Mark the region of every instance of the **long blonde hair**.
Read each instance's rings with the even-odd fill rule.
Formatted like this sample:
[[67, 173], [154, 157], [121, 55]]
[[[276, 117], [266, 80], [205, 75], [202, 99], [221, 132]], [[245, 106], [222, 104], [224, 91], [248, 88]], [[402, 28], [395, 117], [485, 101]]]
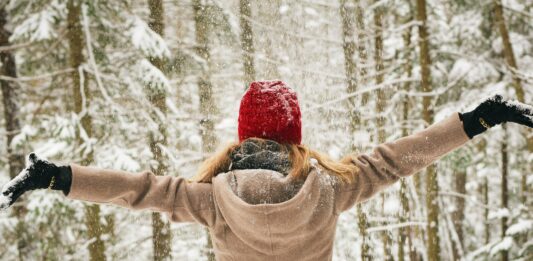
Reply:
[[[311, 158], [316, 159], [319, 165], [328, 170], [329, 174], [339, 177], [342, 181], [350, 183], [359, 170], [353, 163], [354, 155], [349, 155], [338, 161], [336, 161], [325, 155], [316, 151], [309, 149], [306, 145], [288, 144], [281, 144], [283, 149], [289, 153], [289, 158], [292, 168], [289, 174], [290, 177], [297, 179], [306, 177], [309, 173], [311, 165]], [[225, 147], [203, 162], [197, 174], [192, 179], [192, 181], [203, 183], [211, 183], [213, 178], [220, 173], [228, 172], [231, 164], [230, 154], [241, 145], [238, 141], [229, 144]], [[257, 138], [251, 138], [263, 143], [265, 140]]]

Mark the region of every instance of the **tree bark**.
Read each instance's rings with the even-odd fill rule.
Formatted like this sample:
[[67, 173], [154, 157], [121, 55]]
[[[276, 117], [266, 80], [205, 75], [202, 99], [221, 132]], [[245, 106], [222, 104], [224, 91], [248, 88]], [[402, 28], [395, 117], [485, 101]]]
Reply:
[[254, 52], [255, 52], [254, 46], [253, 35], [253, 31], [251, 23], [248, 19], [252, 18], [252, 12], [251, 7], [250, 0], [240, 0], [239, 5], [240, 15], [241, 37], [241, 45], [243, 53], [244, 85], [245, 83], [245, 90], [251, 82], [255, 80]]
[[367, 215], [362, 208], [362, 204], [358, 204], [356, 207], [357, 214], [358, 220], [358, 224], [359, 232], [361, 237], [361, 241], [360, 250], [361, 256], [360, 260], [364, 261], [373, 260], [369, 243], [369, 238], [367, 230], [368, 228], [368, 219]]
[[[290, 55], [287, 53], [292, 53], [290, 49], [294, 47], [291, 41], [295, 41], [298, 39], [287, 33], [283, 33], [273, 32], [268, 28], [258, 26], [252, 30], [257, 35], [262, 36], [260, 42], [258, 41], [254, 42], [255, 51], [260, 51], [267, 59], [262, 62], [260, 68], [256, 63], [256, 77], [263, 79], [278, 79], [282, 78], [278, 67], [278, 61], [282, 60], [279, 54]], [[254, 8], [250, 13], [254, 16], [254, 21], [269, 25], [269, 27], [276, 28], [282, 30], [285, 28], [293, 28], [294, 23], [290, 23], [286, 24], [282, 22], [282, 17], [280, 13], [281, 0], [262, 0], [260, 1], [253, 1]], [[253, 10], [256, 10], [255, 15]]]
[[[20, 87], [17, 82], [12, 81], [0, 80], [0, 85], [2, 96], [3, 109], [5, 122], [6, 140], [6, 148], [9, 172], [10, 177], [14, 179], [25, 166], [25, 161], [23, 153], [20, 149], [12, 147], [11, 144], [15, 136], [20, 133], [21, 125], [19, 102]], [[17, 248], [20, 260], [26, 259], [28, 250], [29, 243], [27, 239], [27, 229], [24, 220], [27, 210], [24, 204], [13, 208], [13, 214], [17, 219], [16, 231], [17, 235]], [[17, 71], [15, 57], [11, 51], [0, 51], [0, 74], [17, 79]], [[7, 12], [4, 5], [0, 10], [0, 46], [8, 46], [11, 33], [7, 28], [8, 20]]]
[[[345, 73], [347, 81], [347, 93], [351, 93], [355, 92], [357, 88], [356, 81], [356, 66], [353, 59], [355, 54], [356, 46], [354, 40], [354, 14], [353, 5], [348, 5], [346, 0], [340, 0], [340, 9], [339, 9], [342, 21], [342, 33], [344, 57]], [[368, 242], [368, 236], [367, 231], [368, 225], [367, 216], [362, 208], [361, 204], [357, 205], [358, 228], [362, 239], [361, 248], [361, 260], [371, 260], [370, 249]], [[357, 102], [354, 96], [348, 99], [349, 121], [349, 129], [352, 134], [361, 126], [360, 118], [356, 110], [357, 108]], [[351, 151], [355, 151], [358, 149], [357, 144], [351, 143]]]
[[[489, 208], [485, 207], [482, 214], [483, 218], [484, 234], [484, 241], [483, 241], [485, 245], [489, 244], [491, 239], [490, 236], [490, 229], [489, 212]], [[484, 176], [479, 191], [482, 198], [482, 202], [484, 206], [489, 206], [489, 178], [486, 176]], [[476, 147], [478, 152], [482, 154], [483, 158], [487, 157], [486, 156], [486, 149], [487, 143], [485, 140], [481, 140]]]
[[[162, 114], [158, 115], [154, 113], [153, 117], [158, 125], [158, 130], [150, 132], [149, 137], [149, 144], [151, 152], [158, 165], [151, 166], [151, 171], [156, 175], [165, 175], [168, 170], [168, 159], [161, 148], [168, 145], [167, 138], [166, 122], [159, 115], [166, 116], [167, 111], [166, 100], [166, 91], [163, 87], [153, 88], [148, 87], [148, 98], [153, 106]], [[152, 219], [153, 241], [153, 248], [154, 260], [166, 260], [171, 258], [171, 241], [170, 224], [162, 219], [160, 213], [152, 212]], [[162, 37], [164, 37], [164, 8], [162, 0], [148, 0], [150, 14], [149, 16], [150, 20], [148, 24], [151, 29]], [[162, 72], [165, 73], [165, 62], [163, 57], [150, 57], [149, 59], [152, 64]]]
[[[71, 73], [73, 84], [72, 88], [73, 94], [74, 112], [81, 116], [81, 126], [89, 137], [93, 136], [92, 119], [90, 115], [82, 110], [87, 107], [91, 100], [87, 76], [85, 72], [79, 73], [78, 68], [85, 62], [85, 58], [83, 54], [83, 49], [84, 43], [82, 26], [80, 20], [81, 6], [81, 2], [73, 0], [69, 0], [67, 4], [67, 19], [68, 27], [67, 36], [69, 47], [69, 63], [71, 67], [77, 69]], [[92, 241], [88, 246], [91, 261], [98, 261], [106, 259], [105, 252], [105, 245], [102, 239], [103, 230], [103, 226], [100, 221], [100, 207], [95, 204], [89, 204], [85, 206], [85, 221], [87, 229], [88, 240]], [[81, 163], [85, 165], [91, 164], [94, 158], [93, 151], [89, 151], [84, 156]], [[76, 135], [76, 142], [78, 145], [84, 142], [80, 135], [79, 129]]]
[[[412, 236], [413, 230], [410, 226], [400, 228], [399, 249], [398, 257], [400, 261], [408, 260], [405, 258], [408, 254], [410, 261], [419, 260], [416, 252], [414, 248], [413, 240]], [[408, 188], [406, 179], [402, 177], [400, 187], [400, 195], [401, 211], [399, 217], [400, 223], [407, 222], [410, 218], [410, 208], [408, 194]], [[409, 135], [409, 131], [407, 125], [409, 119], [410, 107], [410, 101], [409, 96], [405, 96], [402, 105], [402, 137]], [[408, 28], [403, 35], [404, 44], [408, 53], [407, 58], [410, 61], [412, 56], [410, 50], [408, 49], [411, 44], [411, 28]], [[412, 76], [413, 62], [407, 62], [405, 70], [408, 79]], [[403, 87], [404, 91], [409, 91], [411, 87], [411, 83], [406, 82]], [[412, 21], [412, 17], [407, 17], [406, 22]], [[409, 249], [407, 254], [404, 249], [406, 245]]]
[[[383, 5], [381, 5], [375, 7], [373, 15], [375, 35], [374, 36], [374, 55], [376, 78], [376, 85], [380, 85], [384, 80], [384, 76], [382, 72], [384, 68], [383, 53], [383, 31], [382, 33], [383, 23], [382, 18], [384, 11]], [[377, 140], [379, 144], [384, 143], [386, 135], [384, 127], [385, 119], [382, 114], [384, 111], [386, 105], [385, 92], [381, 88], [376, 91], [376, 109], [378, 116], [376, 120], [377, 132]], [[385, 230], [382, 234], [382, 238], [384, 254], [384, 260], [392, 260], [391, 239], [390, 231]], [[385, 215], [384, 206], [387, 192], [381, 192], [382, 208], [382, 215]], [[374, 1], [374, 4], [378, 4], [377, 1]]]
[[[438, 230], [439, 226], [438, 188], [438, 183], [435, 165], [431, 165], [427, 167], [426, 174], [426, 195], [427, 217], [427, 241], [428, 245], [427, 252], [428, 260], [435, 261], [440, 259], [440, 242]], [[431, 60], [429, 50], [429, 35], [427, 29], [427, 25], [426, 0], [417, 0], [417, 19], [420, 24], [418, 28], [419, 34], [420, 63], [421, 69], [421, 87], [423, 92], [432, 92], [431, 79]], [[423, 109], [423, 118], [426, 124], [430, 124], [433, 122], [434, 112], [431, 106], [431, 96], [424, 96], [422, 101]]]
[[[461, 260], [462, 258], [460, 249], [462, 249], [462, 243], [464, 239], [463, 232], [463, 224], [465, 217], [465, 199], [462, 197], [456, 197], [456, 208], [452, 215], [452, 219], [457, 235], [458, 241], [454, 240], [452, 241], [454, 246], [453, 250], [453, 254], [454, 260]], [[467, 178], [466, 173], [466, 169], [462, 169], [455, 173], [455, 192], [462, 195], [466, 195], [466, 184]]]
[[[208, 43], [209, 27], [208, 17], [205, 12], [205, 6], [201, 0], [193, 0], [193, 6], [195, 26], [195, 35], [197, 47], [196, 49], [196, 53], [204, 62], [201, 70], [201, 74], [198, 81], [200, 104], [199, 104], [202, 117], [200, 124], [200, 128], [202, 140], [202, 147], [203, 153], [211, 153], [215, 151], [217, 144], [217, 139], [214, 130], [213, 116], [217, 111], [213, 97], [213, 92], [210, 77], [209, 62], [210, 64], [210, 52]], [[206, 246], [207, 260], [215, 260], [214, 252], [212, 250], [212, 241], [209, 232], [206, 230], [208, 234], [208, 241]]]
[[[367, 68], [366, 70], [367, 60], [368, 56], [365, 43], [366, 43], [367, 39], [365, 28], [364, 17], [364, 13], [361, 4], [361, 0], [356, 0], [356, 8], [355, 12], [356, 18], [358, 43], [357, 44], [358, 48], [359, 64], [359, 83], [362, 84], [364, 83], [367, 76]], [[365, 106], [368, 102], [369, 95], [366, 91], [362, 96], [362, 106]]]
[[[353, 59], [355, 54], [356, 46], [354, 40], [354, 14], [353, 5], [348, 5], [346, 0], [340, 0], [340, 13], [342, 21], [342, 36], [343, 42], [344, 62], [347, 85], [347, 93], [351, 93], [355, 92], [357, 88], [356, 77], [356, 65]], [[356, 111], [357, 107], [355, 96], [348, 99], [349, 105], [349, 113], [351, 121], [351, 130], [356, 130], [360, 124], [360, 118]]]
[[[504, 139], [501, 145], [501, 171], [502, 175], [501, 188], [501, 199], [502, 209], [508, 209], [508, 168], [509, 168], [508, 163], [508, 156], [507, 129], [504, 123], [503, 127], [504, 135]], [[508, 227], [507, 223], [509, 218], [503, 217], [501, 221], [501, 239], [505, 238], [505, 233]], [[501, 261], [509, 261], [509, 253], [506, 249], [501, 252]]]
[[[518, 75], [516, 71], [519, 69], [516, 60], [513, 48], [505, 22], [504, 13], [501, 0], [494, 0], [494, 13], [496, 26], [498, 26], [502, 40], [505, 59], [507, 64], [510, 68], [511, 74], [513, 79], [513, 83], [512, 85], [515, 91], [518, 101], [525, 103], [525, 96], [523, 87], [521, 79]], [[521, 181], [521, 191], [520, 196], [521, 202], [527, 205], [528, 194], [527, 177], [527, 173], [531, 173], [531, 169], [526, 169], [522, 172]], [[527, 146], [529, 153], [533, 153], [533, 136], [527, 138]], [[531, 168], [531, 164], [529, 164], [529, 168]]]

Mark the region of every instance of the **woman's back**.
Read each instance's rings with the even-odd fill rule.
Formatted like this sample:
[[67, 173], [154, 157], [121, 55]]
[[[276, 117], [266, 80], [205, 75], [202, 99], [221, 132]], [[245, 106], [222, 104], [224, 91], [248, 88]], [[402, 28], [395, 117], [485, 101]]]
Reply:
[[[315, 166], [302, 184], [298, 182], [294, 183], [287, 176], [275, 171], [263, 169], [234, 170], [217, 176], [212, 183], [217, 216], [213, 225], [209, 227], [218, 260], [327, 260], [331, 259], [337, 215], [334, 210], [335, 184], [337, 179], [327, 174], [323, 174]], [[286, 193], [294, 195], [288, 199]], [[267, 201], [279, 203], [264, 203]]]

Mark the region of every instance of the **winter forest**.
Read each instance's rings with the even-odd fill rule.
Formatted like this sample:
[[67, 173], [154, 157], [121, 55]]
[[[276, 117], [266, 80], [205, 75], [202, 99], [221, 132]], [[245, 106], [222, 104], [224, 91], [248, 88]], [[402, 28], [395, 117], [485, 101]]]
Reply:
[[[192, 177], [203, 160], [221, 146], [235, 140], [239, 101], [251, 80], [283, 79], [298, 93], [303, 116], [303, 143], [338, 159], [350, 152], [368, 152], [376, 145], [420, 130], [452, 113], [469, 109], [482, 99], [497, 93], [532, 105], [533, 94], [533, 2], [528, 0], [292, 0], [202, 0], [166, 1], [4, 0], [0, 1], [0, 112], [0, 185], [7, 182], [24, 168], [26, 154], [33, 151], [54, 162], [75, 163], [136, 172], [148, 169], [158, 175]], [[513, 124], [496, 127], [412, 177], [403, 179], [392, 187], [341, 215], [337, 227], [333, 260], [533, 260], [533, 132]], [[0, 213], [0, 260], [214, 260], [210, 238], [202, 225], [169, 222], [162, 214], [68, 200], [58, 191], [37, 190], [27, 194], [10, 209]]]

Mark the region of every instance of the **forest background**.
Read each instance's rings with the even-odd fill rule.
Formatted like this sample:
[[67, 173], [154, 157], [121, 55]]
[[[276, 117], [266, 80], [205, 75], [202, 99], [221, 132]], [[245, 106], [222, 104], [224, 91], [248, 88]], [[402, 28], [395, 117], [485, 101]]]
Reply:
[[[378, 143], [390, 141], [417, 131], [455, 112], [473, 108], [482, 98], [497, 93], [532, 105], [533, 98], [533, 2], [526, 0], [380, 0], [261, 0], [155, 0], [139, 1], [25, 0], [11, 1], [1, 0], [0, 5], [0, 80], [1, 86], [0, 151], [0, 185], [24, 168], [24, 155], [33, 151], [55, 162], [72, 162], [135, 172], [148, 169], [159, 175], [192, 177], [200, 163], [218, 147], [235, 140], [239, 101], [249, 82], [262, 79], [282, 79], [298, 92], [303, 115], [303, 143], [337, 158], [354, 151], [365, 153]], [[340, 215], [334, 250], [334, 260], [533, 260], [533, 174], [533, 132], [510, 124], [494, 128], [415, 176], [405, 179], [373, 199]], [[107, 205], [96, 205], [66, 200], [61, 193], [42, 190], [27, 195], [9, 211], [0, 213], [0, 260], [166, 260], [213, 260], [212, 246], [204, 228], [193, 224], [171, 224], [159, 213], [135, 212]]]

